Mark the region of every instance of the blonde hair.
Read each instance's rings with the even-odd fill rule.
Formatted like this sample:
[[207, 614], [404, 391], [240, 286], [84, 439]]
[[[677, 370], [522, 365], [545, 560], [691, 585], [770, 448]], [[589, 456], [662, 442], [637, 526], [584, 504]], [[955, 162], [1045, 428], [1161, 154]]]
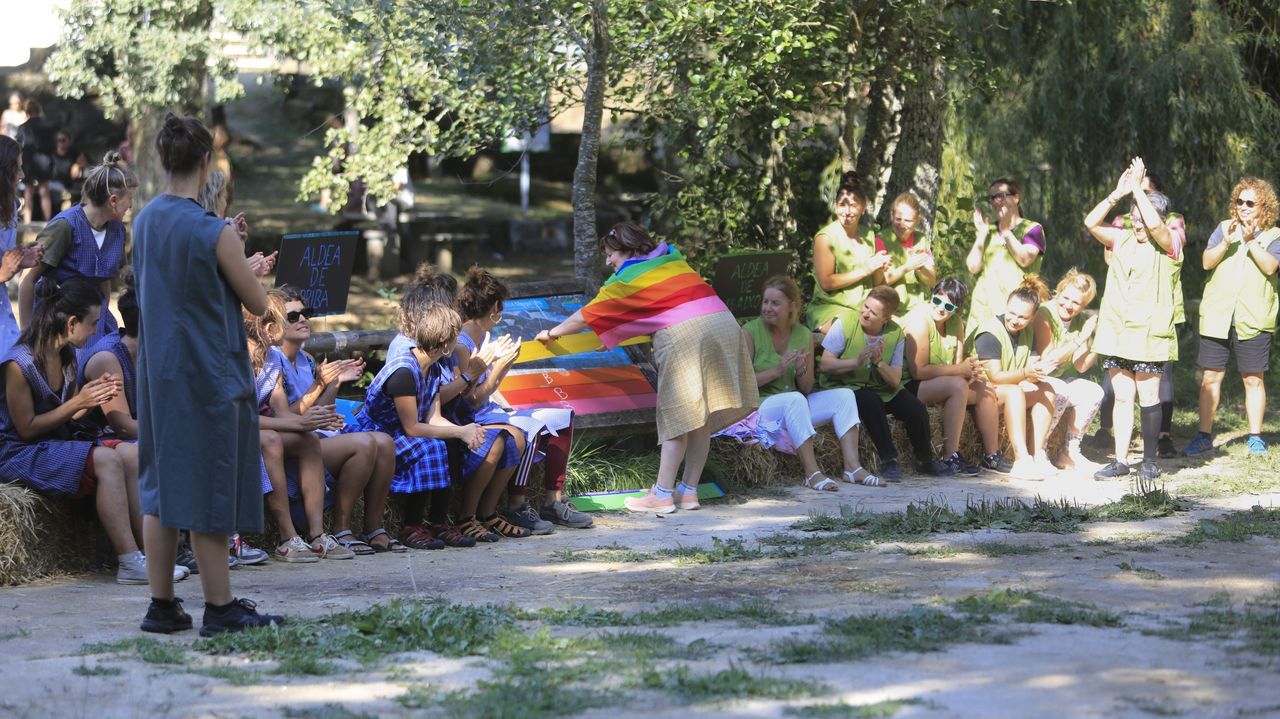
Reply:
[[83, 198], [97, 207], [105, 206], [113, 194], [119, 196], [133, 192], [138, 186], [138, 180], [135, 174], [123, 160], [118, 152], [106, 152], [102, 163], [91, 168], [86, 175], [82, 191]]
[[765, 280], [762, 286], [762, 295], [765, 290], [774, 289], [782, 293], [791, 305], [790, 312], [788, 317], [790, 324], [794, 325], [798, 323], [801, 312], [801, 294], [799, 286], [794, 279], [786, 275], [774, 275]]
[[267, 307], [261, 316], [251, 314], [247, 309], [242, 312], [247, 336], [252, 345], [250, 352], [251, 363], [256, 373], [260, 371], [265, 363], [265, 359], [274, 342], [265, 329], [270, 323], [283, 328], [285, 320], [285, 307], [289, 296], [280, 289], [272, 288], [267, 291]]
[[1073, 287], [1081, 292], [1082, 298], [1082, 306], [1086, 307], [1095, 299], [1097, 292], [1096, 281], [1092, 276], [1073, 267], [1065, 274], [1056, 287], [1054, 294], [1058, 295], [1068, 288]]
[[222, 170], [212, 170], [204, 186], [200, 189], [197, 201], [204, 209], [211, 213], [217, 214], [217, 198], [225, 189], [228, 194], [228, 207], [230, 202], [230, 189], [227, 176]]
[[1265, 180], [1255, 177], [1245, 177], [1239, 181], [1232, 191], [1229, 213], [1233, 220], [1239, 221], [1238, 209], [1236, 202], [1244, 190], [1251, 189], [1255, 192], [1257, 205], [1257, 229], [1266, 229], [1275, 225], [1278, 213], [1278, 205], [1276, 193], [1271, 184]]

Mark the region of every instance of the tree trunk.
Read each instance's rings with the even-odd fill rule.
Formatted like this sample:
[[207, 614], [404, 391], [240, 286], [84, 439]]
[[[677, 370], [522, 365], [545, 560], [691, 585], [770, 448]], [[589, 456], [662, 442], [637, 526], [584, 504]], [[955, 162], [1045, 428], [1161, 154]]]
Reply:
[[896, 87], [896, 77], [890, 68], [881, 67], [871, 87], [865, 127], [855, 167], [855, 171], [864, 183], [869, 202], [868, 211], [880, 206], [896, 148], [900, 129], [899, 124], [902, 104], [900, 94]]
[[578, 159], [574, 174], [572, 193], [574, 225], [574, 259], [575, 275], [590, 296], [599, 288], [601, 281], [601, 269], [598, 248], [595, 194], [609, 46], [607, 4], [604, 0], [595, 0], [592, 4], [592, 24], [589, 49], [586, 55], [587, 81], [583, 97], [584, 115]]
[[769, 153], [765, 163], [766, 175], [769, 180], [768, 195], [769, 214], [766, 220], [768, 229], [768, 240], [775, 248], [785, 248], [790, 237], [794, 236], [797, 225], [792, 209], [794, 194], [786, 161], [787, 138], [785, 129], [779, 127], [770, 134]]
[[[946, 106], [945, 84], [943, 74], [944, 66], [941, 58], [922, 58], [916, 81], [906, 86], [903, 91], [900, 130], [897, 150], [893, 153], [892, 168], [885, 195], [892, 198], [903, 192], [912, 191], [920, 201], [922, 211], [921, 216], [926, 232], [931, 229], [939, 191]], [[887, 204], [881, 204], [878, 220], [883, 227], [888, 222], [891, 209]]]
[[150, 199], [163, 192], [166, 183], [165, 174], [154, 146], [156, 136], [163, 123], [164, 111], [151, 111], [132, 118], [130, 126], [132, 148], [134, 157], [133, 168], [140, 184], [133, 195], [133, 217], [137, 215]]

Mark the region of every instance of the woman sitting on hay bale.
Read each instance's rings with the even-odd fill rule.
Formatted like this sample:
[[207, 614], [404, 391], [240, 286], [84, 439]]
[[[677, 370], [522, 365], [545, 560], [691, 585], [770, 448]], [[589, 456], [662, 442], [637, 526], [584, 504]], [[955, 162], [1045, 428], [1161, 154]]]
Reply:
[[1036, 353], [1058, 366], [1046, 380], [1056, 393], [1055, 414], [1049, 430], [1050, 435], [1060, 419], [1068, 421], [1067, 445], [1056, 464], [1063, 469], [1082, 467], [1097, 469], [1097, 465], [1081, 454], [1082, 438], [1102, 402], [1103, 390], [1099, 384], [1082, 376], [1096, 363], [1097, 355], [1091, 348], [1098, 317], [1085, 318], [1083, 311], [1096, 296], [1096, 283], [1093, 277], [1073, 268], [1060, 280], [1053, 298], [1041, 305], [1035, 323]]
[[902, 370], [905, 344], [902, 328], [891, 319], [899, 304], [899, 295], [890, 287], [882, 285], [874, 287], [863, 302], [860, 313], [846, 312], [834, 320], [822, 343], [824, 351], [820, 363], [825, 386], [845, 386], [854, 390], [858, 410], [875, 445], [881, 461], [881, 476], [869, 475], [860, 481], [869, 486], [882, 486], [882, 481], [900, 481], [902, 473], [887, 418], [889, 412], [904, 423], [921, 473], [938, 476], [952, 476], [956, 471], [945, 462], [934, 461], [927, 409], [912, 393], [901, 391]]
[[[0, 481], [20, 483], [57, 500], [94, 496], [98, 517], [118, 556], [117, 582], [121, 584], [146, 584], [148, 580], [145, 559], [141, 551], [142, 517], [139, 511], [137, 445], [115, 439], [87, 440], [73, 423], [94, 409], [105, 405], [121, 392], [121, 380], [109, 374], [80, 386], [77, 382], [75, 355], [95, 333], [102, 300], [97, 288], [76, 277], [58, 285], [50, 280], [37, 289], [40, 301], [27, 327], [3, 359], [4, 375], [3, 395], [0, 399]], [[184, 579], [189, 574], [184, 567], [173, 567], [173, 581]]]
[[[1035, 332], [1031, 325], [1043, 299], [1047, 298], [1048, 288], [1038, 276], [1031, 274], [1009, 295], [1004, 313], [993, 317], [980, 327], [974, 341], [974, 348], [985, 369], [987, 380], [994, 386], [1000, 405], [1004, 408], [1005, 422], [1013, 452], [1011, 476], [1027, 479], [1040, 479], [1057, 471], [1043, 453], [1054, 411], [1055, 393], [1046, 380], [1055, 368], [1053, 363], [1033, 355]], [[1035, 448], [1035, 454], [1029, 454], [1026, 416], [1029, 409], [1031, 416], [1031, 446]]]
[[904, 388], [926, 405], [943, 407], [944, 461], [959, 474], [974, 476], [981, 470], [963, 458], [959, 450], [966, 406], [975, 405], [975, 418], [985, 448], [981, 467], [1000, 473], [1009, 473], [1009, 464], [1002, 457], [999, 447], [998, 403], [991, 387], [983, 381], [982, 368], [975, 357], [963, 355], [964, 323], [960, 313], [968, 294], [966, 284], [954, 277], [947, 277], [934, 286], [928, 300], [911, 311], [903, 321], [905, 334]]
[[853, 391], [843, 387], [814, 392], [814, 348], [812, 331], [799, 322], [801, 304], [799, 287], [792, 278], [780, 275], [765, 280], [760, 316], [744, 324], [743, 331], [752, 360], [761, 401], [758, 413], [723, 432], [735, 437], [747, 435], [749, 441], [758, 440], [765, 446], [793, 453], [799, 458], [805, 474], [804, 486], [821, 491], [837, 491], [839, 486], [818, 467], [814, 449], [815, 427], [831, 422], [841, 445], [844, 466], [841, 480], [861, 484], [872, 474], [860, 465], [858, 445], [860, 420]]

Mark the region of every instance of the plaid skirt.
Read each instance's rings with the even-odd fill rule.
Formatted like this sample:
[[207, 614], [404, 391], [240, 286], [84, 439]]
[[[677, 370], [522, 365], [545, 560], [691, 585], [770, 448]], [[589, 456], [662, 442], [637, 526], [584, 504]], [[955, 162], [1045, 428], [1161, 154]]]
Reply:
[[760, 401], [752, 363], [742, 331], [730, 312], [720, 312], [691, 319], [653, 333], [653, 350], [658, 372], [656, 419], [659, 442], [673, 439], [708, 425], [713, 433], [740, 421], [758, 407]]
[[463, 477], [470, 477], [481, 465], [500, 434], [507, 434], [502, 454], [497, 465], [497, 469], [502, 469], [513, 466], [519, 463], [519, 457], [517, 453], [514, 439], [507, 430], [490, 427], [486, 427], [485, 439], [481, 447], [466, 453], [463, 469]]

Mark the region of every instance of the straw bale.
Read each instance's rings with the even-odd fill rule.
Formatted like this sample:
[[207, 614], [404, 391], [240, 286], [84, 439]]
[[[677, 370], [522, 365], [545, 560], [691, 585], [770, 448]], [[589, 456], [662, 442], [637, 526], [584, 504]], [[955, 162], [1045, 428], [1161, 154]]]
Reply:
[[54, 502], [25, 487], [15, 484], [0, 484], [0, 569], [0, 585], [15, 585], [47, 577], [82, 571], [101, 564], [110, 553], [100, 527], [90, 517], [83, 502]]

